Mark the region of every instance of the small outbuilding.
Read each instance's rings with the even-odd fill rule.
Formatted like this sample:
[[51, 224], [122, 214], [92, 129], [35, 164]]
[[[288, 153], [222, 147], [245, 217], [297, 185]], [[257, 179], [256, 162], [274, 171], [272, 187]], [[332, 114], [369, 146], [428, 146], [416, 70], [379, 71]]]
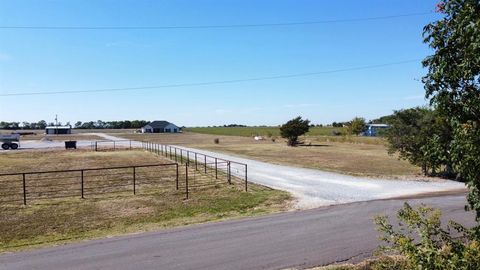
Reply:
[[66, 134], [70, 134], [72, 133], [72, 129], [71, 126], [47, 126], [45, 130], [45, 134], [50, 135]]
[[154, 121], [150, 123], [141, 128], [142, 133], [177, 133], [182, 132], [181, 128], [180, 128], [174, 124], [167, 121]]
[[367, 124], [367, 128], [365, 132], [364, 133], [365, 136], [369, 136], [374, 137], [379, 135], [379, 131], [381, 134], [382, 130], [387, 130], [390, 126], [386, 124]]

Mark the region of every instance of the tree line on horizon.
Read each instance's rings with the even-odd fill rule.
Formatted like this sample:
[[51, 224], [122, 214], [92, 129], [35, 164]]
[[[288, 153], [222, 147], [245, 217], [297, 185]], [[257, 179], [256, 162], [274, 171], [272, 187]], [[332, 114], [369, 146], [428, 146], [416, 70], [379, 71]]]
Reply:
[[[150, 121], [142, 120], [134, 120], [112, 121], [106, 121], [98, 120], [96, 121], [89, 121], [85, 122], [77, 121], [72, 127], [79, 129], [139, 129], [151, 122]], [[28, 130], [37, 130], [44, 129], [48, 126], [55, 126], [55, 123], [51, 122], [46, 122], [45, 120], [41, 120], [37, 122], [29, 122], [25, 121], [21, 122], [12, 122], [0, 121], [0, 129], [15, 130], [23, 129]], [[71, 126], [70, 122], [66, 122], [65, 125], [67, 126]], [[62, 122], [58, 122], [57, 125], [62, 126]]]

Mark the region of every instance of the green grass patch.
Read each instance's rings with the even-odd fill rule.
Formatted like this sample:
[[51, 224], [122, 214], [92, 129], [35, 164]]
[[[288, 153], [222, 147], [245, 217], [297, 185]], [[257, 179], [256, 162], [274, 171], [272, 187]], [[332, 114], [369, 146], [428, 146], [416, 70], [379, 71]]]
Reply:
[[[280, 137], [280, 127], [199, 127], [197, 128], [186, 128], [185, 131], [206, 134], [218, 135], [250, 137], [255, 136], [263, 136], [267, 137], [272, 136]], [[332, 131], [343, 131], [343, 128], [323, 127], [312, 127], [307, 135], [313, 136], [323, 136], [332, 135]]]

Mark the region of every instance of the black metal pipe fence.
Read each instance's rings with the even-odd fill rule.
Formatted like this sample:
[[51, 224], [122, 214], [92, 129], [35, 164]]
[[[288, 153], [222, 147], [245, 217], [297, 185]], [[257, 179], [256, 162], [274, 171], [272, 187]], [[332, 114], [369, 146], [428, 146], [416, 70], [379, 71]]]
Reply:
[[155, 164], [128, 166], [95, 168], [30, 172], [0, 174], [0, 204], [22, 203], [25, 205], [29, 202], [34, 200], [64, 198], [73, 197], [87, 198], [109, 193], [126, 193], [131, 192], [136, 195], [140, 189], [147, 191], [147, 189], [170, 188], [178, 190], [181, 185], [179, 182], [184, 182], [186, 188], [185, 193], [188, 197], [188, 178], [184, 181], [180, 181], [179, 167], [179, 163], [170, 163], [166, 164]]
[[91, 150], [96, 151], [117, 150], [130, 150], [135, 146], [133, 145], [132, 144], [132, 140], [101, 140], [99, 141], [91, 141], [90, 146]]
[[204, 174], [214, 177], [214, 179], [218, 179], [223, 176], [226, 177], [226, 181], [231, 185], [233, 176], [244, 183], [244, 190], [248, 192], [248, 165], [243, 163], [228, 160], [216, 157], [170, 145], [159, 144], [146, 141], [142, 141], [142, 148], [148, 151], [165, 157], [180, 164], [184, 164], [188, 167], [192, 167], [195, 172], [201, 172]]

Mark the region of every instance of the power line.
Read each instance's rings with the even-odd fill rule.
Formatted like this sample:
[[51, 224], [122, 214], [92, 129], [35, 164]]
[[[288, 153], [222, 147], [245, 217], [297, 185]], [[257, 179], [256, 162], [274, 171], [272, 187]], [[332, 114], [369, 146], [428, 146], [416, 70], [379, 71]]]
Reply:
[[432, 14], [435, 12], [423, 12], [419, 13], [414, 13], [384, 16], [343, 19], [312, 21], [296, 22], [274, 23], [250, 24], [240, 24], [218, 25], [198, 25], [176, 26], [0, 26], [0, 29], [22, 30], [163, 30], [186, 29], [211, 29], [234, 28], [247, 28], [270, 27], [295, 26], [306, 25], [328, 24], [335, 23], [344, 23], [368, 21], [384, 20], [400, 18], [420, 16]]
[[423, 60], [421, 59], [412, 59], [408, 60], [388, 63], [355, 67], [307, 73], [301, 73], [285, 75], [269, 76], [252, 78], [242, 79], [237, 79], [217, 81], [171, 84], [148, 86], [135, 87], [115, 88], [80, 90], [68, 90], [44, 92], [7, 93], [0, 93], [0, 97], [19, 96], [49, 95], [62, 94], [91, 93], [106, 92], [112, 92], [129, 91], [153, 89], [186, 87], [203, 86], [239, 83], [246, 82], [271, 80], [301, 77], [306, 77], [319, 75], [345, 72], [363, 70], [379, 68], [416, 62]]

